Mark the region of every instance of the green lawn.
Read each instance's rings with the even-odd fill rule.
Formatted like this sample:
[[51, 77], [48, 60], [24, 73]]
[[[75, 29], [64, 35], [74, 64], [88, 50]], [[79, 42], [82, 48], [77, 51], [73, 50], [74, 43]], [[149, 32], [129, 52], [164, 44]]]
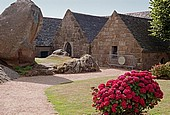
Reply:
[[[107, 77], [103, 78], [98, 78], [80, 81], [73, 82], [73, 83], [57, 85], [52, 87], [48, 88], [45, 92], [47, 96], [49, 101], [54, 105], [55, 110], [59, 112], [60, 115], [91, 115], [96, 113], [94, 108], [92, 106], [91, 108], [92, 100], [91, 90], [90, 88], [94, 86], [96, 87], [97, 86], [101, 83], [105, 83], [106, 81], [116, 77]], [[164, 93], [164, 98], [159, 105], [154, 108], [153, 110], [152, 110], [148, 112], [152, 115], [170, 115], [170, 81], [162, 80], [158, 80], [159, 83]]]

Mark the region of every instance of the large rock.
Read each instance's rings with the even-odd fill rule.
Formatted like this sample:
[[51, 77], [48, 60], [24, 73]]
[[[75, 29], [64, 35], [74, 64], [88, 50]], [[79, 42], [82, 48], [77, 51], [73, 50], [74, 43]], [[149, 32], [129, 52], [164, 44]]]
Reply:
[[52, 54], [51, 56], [69, 56], [69, 54], [65, 51], [62, 49], [57, 49], [59, 50], [55, 50]]
[[6, 62], [7, 64], [12, 66], [19, 65], [29, 65], [34, 63], [35, 55], [34, 51], [35, 49], [35, 45], [34, 40], [36, 37], [37, 33], [39, 30], [42, 24], [42, 14], [40, 8], [39, 8], [30, 0], [16, 0], [18, 1], [14, 3], [6, 9], [5, 10], [0, 16], [0, 60], [2, 60]]
[[39, 64], [34, 64], [33, 68], [32, 69], [32, 70], [28, 71], [30, 72], [27, 72], [25, 76], [36, 76], [43, 75], [47, 76], [48, 75], [53, 75], [54, 74], [52, 68]]
[[83, 56], [79, 59], [73, 59], [63, 64], [64, 65], [53, 67], [55, 68], [54, 71], [56, 73], [68, 73], [66, 74], [75, 73], [89, 72], [93, 72], [100, 71], [98, 64], [95, 62], [94, 58], [90, 55], [87, 54]]
[[15, 79], [17, 79], [20, 75], [18, 73], [11, 69], [5, 66], [0, 64], [0, 84], [5, 82], [8, 81]]

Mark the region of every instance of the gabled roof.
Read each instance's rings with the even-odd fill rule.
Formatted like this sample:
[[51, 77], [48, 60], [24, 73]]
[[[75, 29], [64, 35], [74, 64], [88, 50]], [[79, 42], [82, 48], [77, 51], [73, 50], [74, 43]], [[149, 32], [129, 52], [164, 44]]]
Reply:
[[137, 17], [146, 18], [147, 19], [151, 19], [150, 15], [150, 11], [144, 11], [142, 12], [136, 12], [130, 13], [126, 13], [126, 15]]
[[100, 31], [107, 21], [108, 19], [108, 17], [104, 17], [94, 16], [88, 15], [77, 13], [72, 12], [72, 13], [76, 19], [84, 33], [87, 38], [89, 43], [91, 43]]
[[119, 15], [124, 22], [125, 24], [131, 32], [139, 44], [143, 49], [144, 52], [161, 52], [170, 51], [170, 49], [167, 48], [170, 46], [170, 42], [166, 41], [166, 42], [156, 38], [149, 36], [149, 34], [150, 34], [148, 30], [150, 26], [149, 19], [142, 18], [136, 17], [120, 14]]
[[43, 20], [43, 24], [41, 29], [40, 30], [36, 39], [36, 46], [52, 46], [52, 43], [54, 39], [56, 32], [59, 27], [62, 20], [60, 19], [54, 18], [50, 18], [44, 17]]

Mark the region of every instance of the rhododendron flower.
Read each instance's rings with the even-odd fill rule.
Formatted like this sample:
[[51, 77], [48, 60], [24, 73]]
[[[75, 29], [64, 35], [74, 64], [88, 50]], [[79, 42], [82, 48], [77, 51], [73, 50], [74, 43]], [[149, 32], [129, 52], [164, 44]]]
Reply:
[[143, 93], [141, 94], [146, 93], [146, 89], [145, 88], [141, 88], [140, 91], [140, 93]]
[[115, 80], [108, 80], [106, 84], [101, 83], [98, 87], [98, 89], [93, 88], [93, 94], [92, 92], [93, 98], [93, 102], [95, 102], [91, 105], [97, 109], [97, 110], [101, 111], [103, 115], [109, 115], [113, 113], [116, 114], [124, 114], [125, 112], [138, 113], [138, 114], [142, 112], [142, 110], [150, 108], [151, 109], [156, 105], [157, 105], [159, 100], [160, 102], [163, 97], [163, 93], [160, 88], [158, 83], [152, 78], [154, 78], [151, 73], [147, 71], [143, 71], [139, 72], [132, 70], [131, 72], [127, 72], [123, 75], [121, 75]]
[[124, 110], [125, 109], [127, 108], [127, 103], [124, 99], [121, 103], [121, 104]]
[[139, 101], [140, 104], [144, 107], [145, 107], [145, 102], [143, 98], [142, 97]]
[[109, 115], [109, 113], [107, 112], [105, 112], [104, 115]]
[[100, 84], [98, 87], [101, 91], [104, 87], [105, 89], [105, 84]]

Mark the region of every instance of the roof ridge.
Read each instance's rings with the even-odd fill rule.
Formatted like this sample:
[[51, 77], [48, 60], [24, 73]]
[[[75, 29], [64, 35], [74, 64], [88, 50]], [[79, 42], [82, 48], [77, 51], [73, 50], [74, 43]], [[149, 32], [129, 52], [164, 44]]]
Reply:
[[133, 18], [143, 19], [147, 20], [151, 20], [152, 19], [141, 17], [133, 16], [131, 15], [118, 13], [118, 15], [120, 15]]
[[87, 16], [93, 17], [104, 18], [109, 18], [111, 16], [98, 16], [94, 15], [90, 14], [92, 15], [88, 14], [80, 13], [70, 11], [74, 14], [75, 14]]
[[57, 18], [49, 17], [44, 17], [43, 18], [48, 19], [52, 19], [63, 20], [61, 18]]

